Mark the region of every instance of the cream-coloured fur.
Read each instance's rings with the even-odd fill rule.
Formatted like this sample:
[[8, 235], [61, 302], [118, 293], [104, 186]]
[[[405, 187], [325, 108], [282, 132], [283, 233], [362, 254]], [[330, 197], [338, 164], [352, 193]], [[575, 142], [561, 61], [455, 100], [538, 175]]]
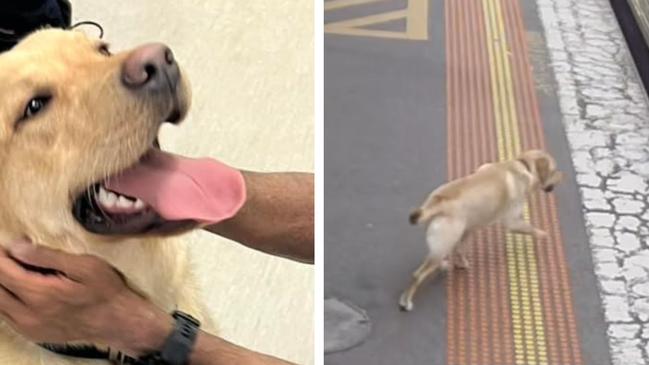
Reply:
[[540, 189], [550, 191], [562, 180], [562, 173], [557, 170], [555, 159], [545, 152], [538, 150], [531, 150], [523, 153], [517, 158], [510, 161], [486, 164], [479, 167], [473, 174], [442, 185], [431, 193], [421, 207], [411, 213], [410, 220], [412, 224], [427, 224], [426, 239], [429, 253], [422, 263], [413, 274], [412, 282], [400, 297], [399, 304], [402, 310], [409, 311], [413, 309], [413, 297], [422, 282], [442, 268], [447, 267], [451, 269], [455, 266], [468, 269], [469, 264], [463, 252], [465, 239], [474, 230], [496, 223], [502, 223], [509, 231], [532, 235], [537, 238], [544, 238], [548, 235], [543, 231], [534, 227], [524, 219], [523, 213], [528, 194]]
[[[170, 111], [167, 101], [135, 96], [122, 86], [120, 80], [121, 67], [129, 51], [108, 56], [99, 51], [101, 42], [74, 31], [44, 30], [32, 34], [12, 50], [0, 55], [0, 243], [6, 243], [25, 236], [35, 243], [74, 253], [89, 253], [105, 259], [123, 273], [132, 287], [145, 295], [158, 306], [168, 311], [178, 308], [206, 320], [185, 249], [181, 243], [154, 236], [117, 238], [91, 234], [80, 226], [71, 213], [73, 200], [91, 184], [120, 171], [135, 163], [151, 145], [161, 122]], [[0, 327], [0, 364], [29, 365], [98, 364], [92, 361], [69, 359], [43, 350], [14, 332], [5, 322]], [[45, 110], [23, 123], [17, 123], [31, 99], [44, 93], [52, 94], [52, 98]], [[185, 82], [179, 95], [184, 113], [189, 105], [189, 86]]]

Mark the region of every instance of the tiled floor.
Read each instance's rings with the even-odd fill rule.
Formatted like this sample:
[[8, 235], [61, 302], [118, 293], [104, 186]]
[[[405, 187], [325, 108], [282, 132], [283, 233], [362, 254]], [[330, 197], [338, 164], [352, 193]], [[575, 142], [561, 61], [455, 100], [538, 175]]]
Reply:
[[[188, 74], [193, 87], [193, 106], [186, 122], [181, 127], [165, 126], [160, 139], [166, 149], [192, 156], [212, 156], [239, 168], [266, 171], [294, 170], [313, 171], [313, 4], [309, 1], [224, 0], [217, 2], [195, 0], [187, 1], [140, 1], [114, 0], [98, 2], [73, 1], [74, 21], [93, 20], [103, 25], [106, 38], [115, 50], [151, 41], [162, 41], [171, 46], [177, 58]], [[314, 273], [312, 267], [266, 256], [206, 233], [196, 233], [187, 238], [187, 244], [191, 245], [206, 298], [224, 337], [240, 344], [303, 364], [313, 364], [313, 293]]]

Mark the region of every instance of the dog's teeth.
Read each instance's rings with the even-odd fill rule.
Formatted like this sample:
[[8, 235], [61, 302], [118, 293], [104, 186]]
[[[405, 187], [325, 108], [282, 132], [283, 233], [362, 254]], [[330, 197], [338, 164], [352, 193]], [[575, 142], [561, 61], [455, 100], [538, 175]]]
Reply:
[[98, 196], [98, 200], [103, 203], [107, 201], [107, 191], [102, 187], [100, 187], [99, 190]]
[[106, 207], [112, 207], [115, 203], [117, 199], [117, 196], [113, 193], [109, 191], [108, 191], [101, 186], [100, 186], [97, 198], [102, 205]]
[[142, 209], [144, 206], [144, 202], [142, 200], [138, 199], [136, 199], [135, 203], [133, 205], [134, 208], [138, 209]]
[[116, 194], [109, 191], [107, 191], [106, 201], [104, 202], [106, 206], [110, 207], [114, 205], [116, 205], [115, 204], [117, 200], [117, 196]]
[[118, 200], [117, 201], [117, 207], [124, 208], [131, 208], [133, 205], [133, 201], [130, 200], [123, 196], [119, 196]]

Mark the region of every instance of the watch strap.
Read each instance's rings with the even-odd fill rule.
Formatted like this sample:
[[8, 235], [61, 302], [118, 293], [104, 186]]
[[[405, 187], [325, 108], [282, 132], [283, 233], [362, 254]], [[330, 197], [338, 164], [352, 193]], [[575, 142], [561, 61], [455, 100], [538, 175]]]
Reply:
[[190, 355], [196, 341], [200, 326], [200, 322], [196, 319], [188, 314], [180, 311], [173, 311], [172, 316], [175, 320], [175, 325], [173, 331], [166, 340], [161, 350], [145, 356], [139, 359], [143, 364], [150, 365], [188, 365]]

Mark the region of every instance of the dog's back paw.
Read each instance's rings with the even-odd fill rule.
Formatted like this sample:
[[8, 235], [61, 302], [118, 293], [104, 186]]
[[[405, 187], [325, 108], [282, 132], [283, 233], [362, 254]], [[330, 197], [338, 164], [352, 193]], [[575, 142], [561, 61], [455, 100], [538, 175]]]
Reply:
[[399, 303], [399, 307], [402, 312], [411, 312], [414, 307], [412, 300], [409, 300], [405, 294], [405, 292], [400, 298]]

